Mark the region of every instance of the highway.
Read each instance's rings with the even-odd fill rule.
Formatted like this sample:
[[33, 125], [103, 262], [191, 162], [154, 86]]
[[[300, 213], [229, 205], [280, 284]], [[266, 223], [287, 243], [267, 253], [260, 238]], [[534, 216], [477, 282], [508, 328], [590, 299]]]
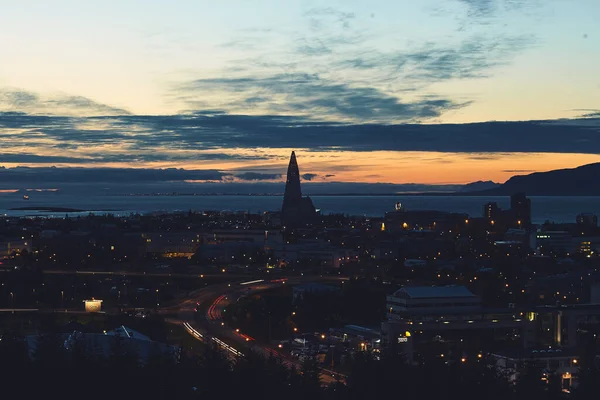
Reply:
[[[254, 292], [270, 289], [283, 284], [292, 285], [303, 283], [326, 282], [340, 282], [348, 278], [323, 276], [299, 277], [281, 278], [274, 281], [264, 281], [260, 279], [251, 281], [235, 281], [223, 284], [211, 285], [191, 293], [188, 297], [177, 304], [160, 309], [160, 313], [171, 314], [176, 314], [177, 318], [171, 318], [170, 322], [182, 324], [188, 333], [198, 340], [208, 343], [215, 343], [220, 347], [225, 350], [229, 358], [233, 360], [244, 356], [244, 352], [251, 350], [266, 357], [273, 355], [281, 359], [284, 365], [301, 370], [303, 364], [298, 360], [280, 352], [269, 344], [261, 343], [246, 335], [226, 325], [222, 318], [223, 311], [229, 302], [229, 298], [236, 298], [250, 290]], [[329, 369], [321, 368], [321, 383], [328, 384], [345, 380], [345, 376]], [[202, 315], [201, 319], [195, 317], [198, 313]]]
[[189, 273], [150, 272], [126, 271], [108, 271], [68, 270], [44, 270], [42, 273], [52, 275], [87, 275], [110, 276], [131, 276], [154, 277], [165, 277], [196, 278], [224, 278], [233, 280], [234, 279], [249, 279], [252, 277], [247, 274], [225, 272]]

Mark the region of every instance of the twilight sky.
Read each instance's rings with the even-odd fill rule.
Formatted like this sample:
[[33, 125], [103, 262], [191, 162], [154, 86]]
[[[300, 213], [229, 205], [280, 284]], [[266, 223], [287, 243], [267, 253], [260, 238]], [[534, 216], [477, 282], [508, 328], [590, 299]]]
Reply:
[[192, 181], [280, 181], [291, 149], [296, 149], [301, 170], [307, 180], [320, 181], [450, 184], [491, 179], [501, 182], [515, 174], [575, 166], [600, 160], [600, 1], [596, 0], [225, 0], [102, 0], [0, 0], [0, 166], [56, 167], [181, 168], [197, 170]]

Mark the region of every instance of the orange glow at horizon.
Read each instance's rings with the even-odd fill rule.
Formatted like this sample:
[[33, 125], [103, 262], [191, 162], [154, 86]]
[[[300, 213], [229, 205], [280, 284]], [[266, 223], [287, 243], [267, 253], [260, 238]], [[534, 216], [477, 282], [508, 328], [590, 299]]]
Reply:
[[[229, 173], [252, 172], [282, 174], [282, 178], [274, 181], [281, 181], [286, 170], [291, 150], [296, 151], [301, 174], [309, 173], [318, 175], [313, 182], [350, 182], [383, 183], [463, 184], [480, 180], [490, 180], [501, 183], [513, 176], [565, 168], [573, 168], [586, 164], [600, 162], [600, 155], [586, 154], [551, 153], [458, 153], [403, 151], [370, 151], [366, 152], [346, 151], [315, 151], [307, 149], [264, 149], [222, 149], [218, 152], [240, 157], [240, 159], [214, 160], [202, 160], [202, 154], [210, 154], [212, 151], [196, 151], [199, 160], [158, 162], [120, 162], [83, 164], [57, 163], [48, 164], [32, 163], [2, 163], [7, 168], [20, 166], [33, 167], [72, 167], [153, 168], [173, 168], [207, 170], [217, 170]], [[189, 149], [183, 151], [160, 149], [163, 153], [175, 155], [189, 153]], [[112, 153], [117, 156], [120, 152], [115, 148]], [[80, 152], [78, 157], [85, 157], [85, 152]], [[261, 156], [252, 160], [251, 156]]]

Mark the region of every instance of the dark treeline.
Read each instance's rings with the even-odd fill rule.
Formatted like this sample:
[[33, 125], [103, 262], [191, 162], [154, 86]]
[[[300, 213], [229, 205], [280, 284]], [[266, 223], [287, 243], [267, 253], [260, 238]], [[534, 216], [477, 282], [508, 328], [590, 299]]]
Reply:
[[35, 351], [30, 355], [22, 338], [5, 334], [0, 342], [0, 390], [3, 398], [118, 399], [132, 398], [149, 399], [293, 399], [346, 399], [350, 400], [382, 398], [390, 395], [407, 400], [484, 399], [496, 400], [581, 399], [596, 399], [600, 389], [599, 370], [592, 357], [583, 358], [579, 388], [570, 394], [562, 393], [560, 377], [550, 374], [547, 382], [540, 380], [540, 371], [528, 366], [514, 384], [484, 358], [469, 362], [435, 360], [416, 367], [404, 363], [402, 357], [393, 353], [383, 354], [380, 360], [371, 359], [365, 352], [353, 360], [347, 384], [335, 383], [325, 386], [320, 383], [318, 369], [314, 360], [306, 360], [301, 370], [288, 369], [275, 359], [265, 359], [252, 353], [232, 364], [219, 350], [209, 349], [200, 357], [183, 354], [179, 361], [158, 351], [152, 352], [144, 365], [126, 346], [125, 340], [115, 337], [109, 355], [102, 357], [76, 343], [68, 352], [58, 336], [44, 335], [38, 339]]

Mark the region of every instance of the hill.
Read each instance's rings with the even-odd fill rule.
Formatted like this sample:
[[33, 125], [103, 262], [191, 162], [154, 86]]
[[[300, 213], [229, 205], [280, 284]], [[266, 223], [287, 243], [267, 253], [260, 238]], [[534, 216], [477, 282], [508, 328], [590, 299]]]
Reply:
[[523, 192], [530, 196], [600, 196], [600, 186], [598, 178], [600, 175], [600, 163], [593, 163], [570, 169], [564, 169], [514, 176], [497, 188], [489, 189], [481, 191], [464, 193], [470, 195], [486, 195], [507, 196], [519, 192]]
[[463, 186], [460, 190], [460, 192], [466, 193], [467, 192], [472, 192], [476, 191], [479, 192], [484, 190], [488, 190], [497, 188], [501, 186], [501, 184], [493, 182], [494, 181], [477, 181], [475, 182], [469, 183]]

